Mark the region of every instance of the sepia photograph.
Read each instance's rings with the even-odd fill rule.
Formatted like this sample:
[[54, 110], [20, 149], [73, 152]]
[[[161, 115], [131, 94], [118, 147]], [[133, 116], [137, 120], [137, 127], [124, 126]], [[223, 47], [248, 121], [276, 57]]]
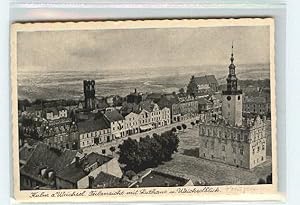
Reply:
[[137, 190], [135, 195], [158, 195], [173, 197], [172, 195], [192, 194], [200, 197], [207, 193], [249, 193], [277, 193], [276, 143], [275, 76], [274, 53], [274, 26], [273, 19], [258, 19], [165, 20], [125, 21], [13, 24], [11, 38], [13, 134], [13, 156], [14, 188], [15, 196], [35, 200], [54, 197], [61, 199], [71, 197], [115, 197], [111, 191], [118, 191], [120, 197], [134, 195], [133, 190]]

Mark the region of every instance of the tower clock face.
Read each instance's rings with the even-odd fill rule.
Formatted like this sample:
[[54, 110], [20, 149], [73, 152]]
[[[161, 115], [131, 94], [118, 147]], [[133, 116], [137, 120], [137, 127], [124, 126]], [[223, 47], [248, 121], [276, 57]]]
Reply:
[[231, 100], [231, 96], [227, 96], [227, 100], [230, 101]]

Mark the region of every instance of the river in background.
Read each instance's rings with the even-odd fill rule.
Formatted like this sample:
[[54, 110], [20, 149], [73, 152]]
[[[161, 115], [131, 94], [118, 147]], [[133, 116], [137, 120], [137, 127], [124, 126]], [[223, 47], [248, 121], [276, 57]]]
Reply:
[[[224, 83], [228, 73], [228, 65], [222, 66], [197, 66], [187, 67], [165, 68], [154, 68], [129, 70], [129, 69], [118, 72], [102, 71], [97, 73], [97, 70], [79, 71], [54, 71], [48, 72], [30, 71], [18, 72], [18, 95], [20, 99], [26, 98], [31, 100], [38, 99], [79, 99], [83, 97], [83, 80], [88, 79], [94, 79], [96, 82], [96, 95], [101, 96], [116, 95], [125, 96], [136, 88], [141, 92], [170, 92], [177, 91], [181, 88], [187, 86], [188, 83], [192, 75], [196, 76], [209, 75], [215, 75], [220, 84]], [[261, 79], [270, 78], [269, 65], [246, 65], [237, 67], [237, 75], [239, 79]]]

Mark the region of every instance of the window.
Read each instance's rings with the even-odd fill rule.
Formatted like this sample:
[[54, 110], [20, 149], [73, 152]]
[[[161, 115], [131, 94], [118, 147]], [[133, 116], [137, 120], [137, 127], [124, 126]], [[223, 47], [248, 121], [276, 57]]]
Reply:
[[261, 161], [265, 160], [264, 159], [263, 155], [261, 158]]
[[236, 147], [233, 147], [233, 153], [236, 153]]
[[205, 144], [205, 148], [209, 147], [208, 146], [208, 142], [206, 140]]
[[244, 153], [244, 151], [242, 147], [240, 150], [240, 154], [243, 155]]
[[264, 144], [262, 144], [262, 150], [266, 149], [265, 148]]
[[240, 100], [240, 96], [238, 96], [238, 100]]
[[203, 153], [203, 157], [206, 157], [205, 153]]
[[222, 145], [222, 151], [225, 151], [225, 145]]
[[223, 157], [223, 161], [227, 160], [226, 159], [224, 155]]
[[261, 151], [260, 150], [260, 146], [257, 147], [257, 152]]
[[211, 148], [214, 149], [214, 141], [212, 141], [211, 144]]
[[214, 159], [214, 155], [211, 155], [211, 159]]
[[252, 152], [254, 155], [255, 153], [255, 149], [253, 147]]
[[234, 164], [236, 164], [236, 159], [234, 159]]

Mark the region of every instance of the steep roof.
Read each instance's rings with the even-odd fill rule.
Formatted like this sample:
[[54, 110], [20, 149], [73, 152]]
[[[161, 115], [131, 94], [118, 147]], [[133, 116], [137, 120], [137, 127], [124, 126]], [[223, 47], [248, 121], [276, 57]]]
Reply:
[[101, 130], [110, 128], [110, 123], [103, 117], [105, 116], [98, 116], [94, 118], [96, 119], [88, 119], [90, 120], [81, 121], [77, 123], [78, 129], [80, 133], [86, 133]]
[[43, 168], [47, 168], [51, 169], [57, 173], [58, 172], [62, 170], [71, 163], [74, 159], [76, 155], [77, 151], [72, 150], [68, 150], [60, 151], [55, 149], [49, 148], [46, 144], [39, 142], [36, 146], [25, 166], [21, 169], [21, 173], [25, 174], [38, 179], [45, 181], [40, 174], [40, 170]]
[[149, 94], [148, 94], [146, 99], [151, 100], [153, 100], [155, 103], [159, 101], [163, 94], [164, 93], [151, 93]]
[[121, 110], [120, 111], [123, 116], [125, 116], [132, 112], [137, 113], [137, 114], [140, 113], [141, 109], [140, 111], [140, 106], [139, 106], [135, 103], [124, 103], [122, 106]]
[[24, 145], [26, 146], [21, 147], [19, 151], [19, 160], [27, 161], [30, 158], [32, 153], [33, 153], [35, 149], [36, 148], [29, 145]]
[[154, 108], [155, 104], [155, 102], [154, 104], [151, 100], [147, 100], [145, 101], [141, 101], [139, 104], [140, 107], [145, 110], [149, 112], [152, 112]]
[[111, 111], [106, 111], [104, 115], [105, 115], [107, 119], [111, 122], [120, 121], [120, 120], [124, 120], [124, 118], [117, 110], [113, 110]]
[[173, 95], [165, 95], [159, 100], [158, 104], [161, 109], [165, 107], [171, 108], [173, 104], [176, 104], [180, 102], [178, 97]]
[[122, 179], [112, 175], [108, 174], [109, 173], [100, 172], [96, 177], [93, 182], [92, 185], [93, 188], [128, 188], [130, 184], [131, 183], [122, 180]]
[[97, 163], [97, 167], [101, 166], [111, 160], [112, 158], [110, 157], [98, 154], [98, 153], [93, 152], [83, 157], [85, 158], [80, 159], [79, 164], [76, 163], [76, 161], [65, 168], [58, 173], [57, 176], [58, 177], [65, 180], [70, 182], [75, 183], [84, 177], [88, 175], [88, 174], [84, 169], [89, 166], [95, 163]]
[[193, 78], [195, 83], [199, 85], [208, 84], [218, 84], [218, 83], [214, 75], [204, 75], [206, 76], [195, 77]]

